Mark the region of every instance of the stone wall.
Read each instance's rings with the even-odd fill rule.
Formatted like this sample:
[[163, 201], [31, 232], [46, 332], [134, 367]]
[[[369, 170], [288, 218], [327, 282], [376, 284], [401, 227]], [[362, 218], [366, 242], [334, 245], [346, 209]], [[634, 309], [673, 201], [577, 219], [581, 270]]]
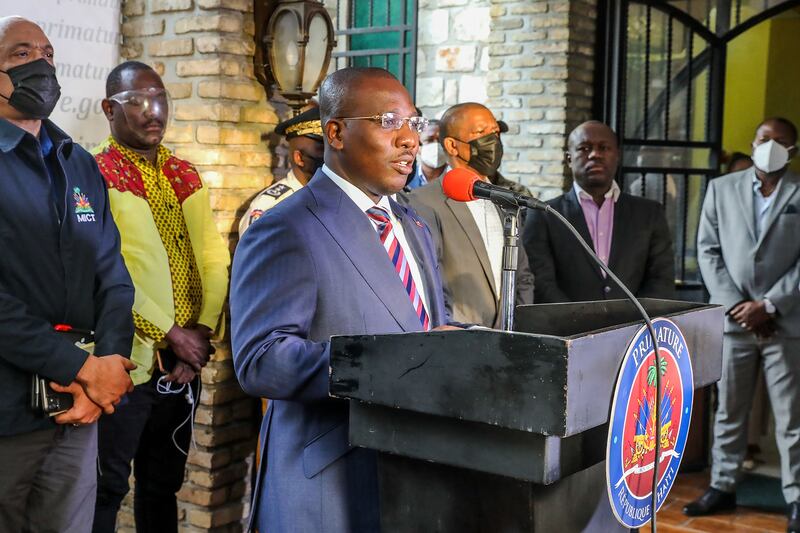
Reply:
[[[239, 214], [249, 198], [272, 181], [270, 149], [261, 138], [273, 130], [279, 119], [274, 106], [267, 102], [263, 88], [254, 80], [252, 58], [254, 50], [252, 0], [127, 0], [123, 3], [122, 58], [140, 60], [153, 66], [163, 78], [174, 101], [174, 111], [165, 142], [179, 156], [196, 164], [210, 192], [218, 229], [234, 247]], [[203, 388], [195, 421], [196, 448], [190, 452], [185, 483], [179, 495], [179, 514], [183, 531], [241, 532], [243, 518], [249, 514], [249, 482], [256, 436], [255, 401], [244, 396], [234, 376], [228, 339], [216, 345], [217, 352], [202, 373]], [[118, 524], [121, 531], [134, 531], [129, 496]]]
[[578, 123], [591, 118], [597, 0], [568, 1], [564, 0], [422, 0], [420, 4], [417, 102], [426, 115], [438, 117], [447, 107], [459, 102], [474, 101], [486, 104], [498, 118], [506, 121], [511, 129], [503, 137], [505, 153], [501, 170], [505, 176], [529, 186], [534, 193], [545, 199], [559, 194], [566, 176], [563, 153], [566, 145], [566, 136]]

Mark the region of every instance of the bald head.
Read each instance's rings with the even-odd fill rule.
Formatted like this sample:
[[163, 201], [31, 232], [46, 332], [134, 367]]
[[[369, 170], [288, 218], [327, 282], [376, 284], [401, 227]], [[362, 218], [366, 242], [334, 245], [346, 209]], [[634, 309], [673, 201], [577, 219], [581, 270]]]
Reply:
[[332, 118], [352, 116], [357, 113], [357, 108], [369, 98], [366, 92], [371, 90], [372, 85], [378, 81], [393, 81], [402, 87], [397, 79], [386, 70], [378, 68], [365, 68], [351, 67], [336, 71], [325, 78], [319, 90], [319, 103], [322, 127]]
[[765, 133], [770, 134], [774, 137], [776, 141], [788, 148], [797, 144], [798, 138], [798, 130], [794, 123], [786, 118], [777, 116], [768, 118], [761, 122], [756, 130], [756, 143], [760, 145], [759, 139], [764, 137]]
[[26, 23], [36, 25], [36, 24], [29, 20], [20, 16], [14, 15], [12, 16], [0, 17], [0, 42], [3, 39], [9, 27], [15, 24], [20, 23]]
[[440, 120], [440, 139], [447, 137], [453, 137], [462, 138], [462, 131], [466, 123], [470, 122], [474, 112], [481, 112], [492, 113], [486, 107], [478, 103], [470, 102], [455, 105], [446, 110]]
[[500, 129], [498, 122], [490, 110], [481, 104], [470, 102], [452, 106], [443, 115], [440, 122], [440, 142], [447, 156], [449, 165], [453, 168], [461, 168], [468, 167], [484, 179], [493, 180], [501, 163], [503, 151], [499, 135]]
[[[54, 50], [50, 42], [40, 27], [31, 21], [19, 16], [0, 17], [0, 70], [7, 72], [0, 75], [0, 94], [6, 98], [0, 98], [0, 117], [12, 120], [31, 120], [37, 113], [26, 113], [12, 107], [8, 101], [15, 89], [7, 71], [22, 65], [43, 59], [53, 65]], [[57, 91], [57, 83], [54, 87]]]
[[591, 120], [583, 123], [576, 127], [570, 134], [568, 138], [568, 147], [571, 151], [578, 141], [586, 136], [587, 130], [590, 130], [595, 134], [602, 132], [607, 135], [611, 135], [618, 147], [618, 139], [616, 133], [611, 128], [601, 121]]

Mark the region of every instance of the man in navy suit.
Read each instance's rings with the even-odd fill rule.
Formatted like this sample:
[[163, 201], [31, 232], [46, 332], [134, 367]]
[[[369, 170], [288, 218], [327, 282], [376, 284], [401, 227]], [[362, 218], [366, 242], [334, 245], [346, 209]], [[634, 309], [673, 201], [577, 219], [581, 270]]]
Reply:
[[419, 145], [419, 134], [427, 120], [418, 116], [405, 88], [385, 69], [349, 68], [332, 73], [322, 84], [319, 100], [323, 130], [325, 163], [308, 185], [271, 210], [252, 225], [239, 244], [234, 259], [230, 300], [235, 371], [245, 392], [272, 400], [262, 425], [263, 459], [254, 493], [253, 524], [263, 533], [290, 531], [339, 532], [371, 532], [380, 530], [376, 452], [348, 446], [348, 402], [329, 398], [329, 340], [332, 335], [382, 334], [422, 331], [448, 323], [434, 249], [428, 229], [413, 210], [400, 206], [389, 197], [404, 187]]

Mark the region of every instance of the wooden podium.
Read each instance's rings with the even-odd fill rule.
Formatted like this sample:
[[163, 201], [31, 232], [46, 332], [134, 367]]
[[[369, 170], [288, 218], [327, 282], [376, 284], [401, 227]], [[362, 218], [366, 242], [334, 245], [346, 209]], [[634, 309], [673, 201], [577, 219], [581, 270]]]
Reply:
[[[484, 329], [389, 335], [332, 337], [330, 394], [350, 400], [350, 444], [380, 450], [381, 522], [385, 532], [627, 532], [614, 518], [607, 497], [605, 475], [607, 424], [617, 373], [628, 344], [642, 323], [630, 301], [611, 301], [523, 306], [517, 309], [515, 333]], [[668, 317], [681, 328], [691, 353], [695, 390], [720, 379], [723, 314], [722, 307], [688, 302], [643, 299], [642, 303], [652, 317]]]

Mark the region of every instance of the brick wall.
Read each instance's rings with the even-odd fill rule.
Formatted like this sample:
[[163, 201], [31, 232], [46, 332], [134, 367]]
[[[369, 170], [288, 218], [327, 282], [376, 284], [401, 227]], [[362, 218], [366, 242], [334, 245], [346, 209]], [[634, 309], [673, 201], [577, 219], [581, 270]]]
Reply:
[[579, 123], [591, 117], [596, 11], [596, 0], [477, 0], [422, 0], [420, 4], [417, 101], [427, 116], [438, 116], [449, 106], [459, 102], [472, 101], [483, 103], [509, 124], [510, 132], [503, 135], [505, 154], [501, 170], [505, 176], [527, 185], [543, 199], [559, 194], [566, 175], [563, 154], [566, 144], [566, 135]]
[[[596, 0], [420, 0], [417, 66], [417, 103], [428, 116], [438, 116], [453, 104], [466, 101], [483, 102], [512, 128], [503, 137], [506, 150], [502, 171], [547, 198], [559, 193], [564, 177], [563, 152], [568, 131], [590, 116], [596, 8]], [[273, 180], [271, 169], [284, 152], [279, 148], [271, 151], [263, 140], [279, 120], [289, 115], [286, 107], [266, 99], [252, 72], [253, 34], [252, 0], [123, 0], [122, 57], [148, 62], [161, 74], [174, 100], [174, 114], [165, 143], [198, 167], [209, 189], [219, 230], [234, 245], [239, 214], [249, 198]], [[229, 343], [223, 342], [202, 376], [204, 387], [196, 419], [197, 450], [190, 453], [186, 481], [179, 495], [179, 514], [183, 531], [241, 531], [242, 519], [249, 514], [249, 476], [255, 444], [253, 400], [244, 397], [233, 375]], [[120, 531], [134, 531], [129, 496], [119, 522]], [[326, 0], [332, 9], [335, 0]]]
[[[127, 0], [123, 2], [122, 55], [124, 59], [136, 59], [152, 65], [162, 76], [174, 101], [174, 111], [165, 142], [178, 155], [196, 164], [210, 192], [218, 229], [234, 246], [239, 213], [249, 198], [272, 181], [270, 150], [261, 137], [273, 130], [279, 119], [275, 106], [266, 101], [263, 89], [254, 79], [252, 60], [254, 50], [252, 0]], [[253, 419], [258, 406], [241, 392], [233, 372], [230, 347], [227, 340], [216, 345], [217, 351], [202, 374], [203, 389], [195, 423], [196, 450], [190, 452], [185, 483], [179, 495], [179, 513], [182, 531], [242, 531], [241, 521], [249, 512], [249, 480], [256, 435]], [[134, 531], [129, 496], [118, 523], [120, 531]], [[277, 111], [286, 115], [285, 107]]]

